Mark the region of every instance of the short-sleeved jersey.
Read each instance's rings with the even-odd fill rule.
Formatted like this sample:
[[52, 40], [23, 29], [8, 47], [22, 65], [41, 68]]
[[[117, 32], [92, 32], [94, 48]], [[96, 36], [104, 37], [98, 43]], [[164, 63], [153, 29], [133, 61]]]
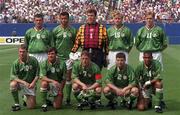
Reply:
[[40, 76], [41, 78], [46, 77], [50, 79], [58, 81], [60, 84], [64, 79], [65, 81], [66, 69], [66, 65], [64, 61], [60, 61], [58, 60], [54, 63], [49, 63], [48, 60], [49, 59], [45, 60], [45, 61], [41, 63], [40, 68]]
[[57, 27], [53, 29], [52, 33], [53, 37], [54, 45], [56, 48], [58, 52], [58, 57], [60, 57], [60, 59], [65, 60], [69, 59], [69, 55], [74, 44], [75, 39], [76, 35], [76, 29], [72, 27], [62, 28], [61, 26], [57, 26]]
[[162, 68], [161, 70], [161, 65], [159, 61], [155, 60], [153, 60], [151, 65], [148, 69], [144, 64], [144, 62], [141, 62], [137, 67], [135, 71], [135, 74], [136, 78], [139, 83], [143, 84], [147, 81], [155, 79], [162, 79], [162, 76], [160, 75]]
[[115, 27], [114, 26], [109, 28], [107, 31], [108, 35], [108, 40], [109, 44], [108, 46], [110, 51], [117, 51], [122, 50], [128, 52], [130, 51], [133, 45], [133, 37], [131, 32], [129, 28], [123, 25], [120, 29], [118, 29]]
[[12, 65], [11, 69], [11, 73], [10, 80], [19, 79], [20, 79], [29, 83], [31, 83], [34, 79], [35, 77], [39, 77], [39, 65], [37, 60], [36, 59], [36, 58], [29, 56], [28, 57], [26, 62], [20, 62], [20, 60], [18, 59], [15, 60]]
[[25, 35], [25, 44], [27, 44], [28, 49], [29, 53], [43, 53], [47, 52], [48, 48], [51, 47], [52, 43], [52, 38], [50, 33], [47, 29], [43, 28], [43, 29], [38, 31], [38, 30], [34, 28], [30, 28], [29, 31], [28, 29]]
[[141, 52], [146, 52], [148, 51], [155, 52], [164, 50], [167, 46], [167, 42], [168, 42], [167, 38], [163, 30], [163, 29], [158, 26], [154, 26], [153, 28], [149, 29], [148, 28], [144, 26], [145, 27], [140, 28], [137, 33], [137, 35], [135, 39], [135, 44], [137, 49]]
[[110, 68], [107, 73], [105, 79], [105, 83], [109, 83], [113, 84], [118, 87], [121, 88], [123, 88], [131, 84], [131, 85], [135, 86], [136, 84], [135, 76], [133, 68], [129, 65], [125, 64], [127, 65], [121, 70], [115, 65]]
[[101, 79], [96, 79], [96, 75], [101, 74], [100, 68], [94, 63], [92, 62], [91, 61], [89, 67], [86, 68], [82, 66], [80, 61], [78, 61], [74, 63], [72, 71], [72, 78], [74, 79], [78, 79], [82, 82], [86, 84], [92, 85], [93, 84], [97, 82], [97, 83], [101, 84]]

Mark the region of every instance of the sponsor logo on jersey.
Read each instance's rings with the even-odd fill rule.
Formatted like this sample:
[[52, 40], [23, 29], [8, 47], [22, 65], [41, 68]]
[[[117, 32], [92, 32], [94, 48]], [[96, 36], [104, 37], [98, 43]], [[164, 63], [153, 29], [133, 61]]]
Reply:
[[41, 38], [44, 39], [47, 37], [45, 35], [41, 35]]

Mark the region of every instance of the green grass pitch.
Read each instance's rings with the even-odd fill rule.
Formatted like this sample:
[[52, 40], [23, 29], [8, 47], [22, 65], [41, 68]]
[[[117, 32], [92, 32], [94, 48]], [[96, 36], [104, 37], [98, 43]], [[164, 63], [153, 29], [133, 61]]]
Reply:
[[[45, 113], [41, 112], [40, 106], [41, 102], [40, 103], [39, 88], [38, 88], [37, 92], [37, 105], [36, 109], [30, 110], [22, 106], [22, 110], [17, 112], [12, 112], [11, 113], [10, 108], [13, 103], [13, 102], [9, 89], [9, 80], [10, 68], [12, 63], [18, 56], [17, 47], [15, 46], [0, 46], [0, 76], [1, 80], [0, 85], [0, 115], [52, 115], [50, 114], [57, 115], [55, 114], [62, 115], [80, 115], [78, 114], [87, 115], [92, 115], [90, 114], [97, 115], [145, 115], [154, 114], [152, 115], [159, 114], [154, 112], [154, 109], [149, 110], [142, 112], [135, 110], [129, 111], [125, 109], [123, 109], [111, 110], [106, 108], [94, 110], [89, 110], [79, 111], [75, 109], [76, 102], [74, 98], [72, 94], [72, 103], [73, 103], [72, 107], [68, 107], [64, 105], [63, 106], [61, 110], [56, 110], [52, 108], [47, 112]], [[163, 115], [180, 115], [180, 53], [179, 48], [180, 50], [180, 45], [170, 45], [163, 53], [164, 71], [162, 74], [164, 78], [164, 93], [165, 101], [167, 105], [168, 108], [164, 111]], [[135, 68], [138, 63], [138, 52], [134, 47], [133, 49], [130, 53], [129, 59], [129, 63]], [[107, 100], [103, 96], [102, 98], [103, 104], [106, 104]], [[103, 70], [103, 74], [105, 74], [105, 70]]]

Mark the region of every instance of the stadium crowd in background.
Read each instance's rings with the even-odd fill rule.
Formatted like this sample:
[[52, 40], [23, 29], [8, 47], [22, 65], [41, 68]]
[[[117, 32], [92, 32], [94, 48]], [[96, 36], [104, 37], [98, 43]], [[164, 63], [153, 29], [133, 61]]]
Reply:
[[[99, 15], [98, 15], [97, 19], [100, 23], [101, 22], [111, 23], [112, 19], [111, 17], [112, 11], [116, 9], [121, 11], [124, 15], [124, 21], [130, 23], [139, 23], [144, 21], [144, 13], [147, 11], [154, 11], [156, 15], [156, 18], [158, 21], [171, 23], [172, 22], [180, 22], [180, 18], [179, 20], [180, 14], [180, 0], [4, 0], [5, 2], [1, 1], [0, 14], [0, 23], [29, 23], [33, 22], [33, 17], [36, 13], [41, 12], [43, 13], [45, 18], [45, 22], [49, 23], [53, 23], [57, 22], [56, 17], [57, 13], [64, 11], [66, 11], [70, 13], [70, 22], [73, 23], [84, 23], [86, 18], [84, 14], [85, 10], [88, 8], [93, 7], [97, 10]], [[115, 5], [111, 4], [115, 1]]]

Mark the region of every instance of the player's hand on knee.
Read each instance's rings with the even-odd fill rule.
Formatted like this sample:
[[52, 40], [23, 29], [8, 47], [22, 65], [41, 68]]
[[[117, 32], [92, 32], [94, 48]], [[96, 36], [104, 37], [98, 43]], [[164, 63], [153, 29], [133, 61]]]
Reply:
[[27, 82], [25, 80], [23, 84], [27, 87], [29, 88], [30, 84]]
[[29, 86], [29, 87], [27, 88], [32, 89], [35, 87], [35, 83], [33, 81]]
[[116, 94], [119, 96], [123, 95], [123, 94], [122, 90], [118, 89], [117, 91], [116, 89]]
[[56, 81], [55, 81], [52, 83], [56, 86], [55, 87], [59, 89], [60, 87], [60, 83]]
[[85, 92], [88, 88], [86, 85], [83, 85], [82, 88]]

